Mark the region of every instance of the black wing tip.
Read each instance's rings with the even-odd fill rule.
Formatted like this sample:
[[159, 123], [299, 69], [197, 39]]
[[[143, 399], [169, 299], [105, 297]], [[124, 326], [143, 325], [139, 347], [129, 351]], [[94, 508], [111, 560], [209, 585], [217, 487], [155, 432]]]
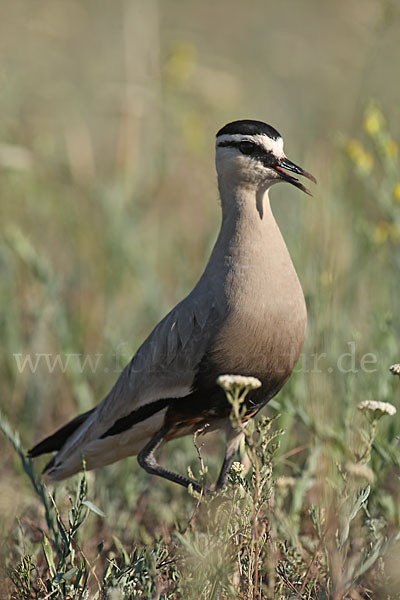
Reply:
[[46, 450], [46, 448], [41, 449], [44, 444], [43, 442], [40, 442], [32, 448], [27, 452], [27, 457], [31, 459], [39, 456], [46, 453], [50, 452], [52, 450]]
[[29, 458], [35, 458], [39, 456], [60, 450], [65, 440], [63, 437], [58, 435], [59, 432], [56, 433], [44, 439], [29, 450], [28, 449], [27, 456]]
[[[47, 448], [42, 448], [43, 443], [42, 442], [31, 448], [26, 454], [27, 459], [33, 459], [44, 454], [48, 453], [52, 451]], [[46, 474], [54, 467], [55, 463], [55, 456], [53, 456], [50, 461], [46, 463], [45, 467], [42, 469], [41, 473], [42, 475]]]
[[47, 437], [30, 449], [27, 454], [28, 458], [34, 458], [40, 455], [60, 450], [69, 438], [86, 420], [93, 412], [96, 409], [92, 409], [79, 415], [64, 425], [53, 434]]

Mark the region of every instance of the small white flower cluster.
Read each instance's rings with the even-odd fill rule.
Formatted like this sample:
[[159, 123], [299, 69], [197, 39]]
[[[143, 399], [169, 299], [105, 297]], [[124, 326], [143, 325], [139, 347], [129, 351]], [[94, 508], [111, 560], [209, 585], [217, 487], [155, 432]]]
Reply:
[[395, 407], [391, 403], [371, 400], [361, 401], [357, 406], [357, 408], [362, 411], [369, 411], [378, 412], [392, 416], [397, 412]]
[[295, 487], [296, 483], [296, 479], [294, 477], [288, 476], [279, 476], [276, 480], [276, 484], [278, 487], [287, 488], [285, 487], [291, 488]]
[[358, 463], [348, 462], [345, 466], [347, 472], [352, 476], [356, 478], [362, 479], [366, 479], [369, 483], [373, 483], [375, 479], [375, 474], [367, 465]]
[[253, 377], [249, 377], [238, 375], [222, 375], [217, 378], [217, 383], [226, 391], [231, 391], [236, 388], [245, 389], [250, 390], [259, 388], [262, 384], [257, 378]]
[[245, 466], [240, 462], [236, 461], [232, 463], [231, 471], [233, 471], [236, 475], [240, 475], [244, 472], [245, 468]]
[[390, 368], [391, 373], [394, 375], [398, 375], [400, 378], [400, 363], [399, 363], [392, 365]]

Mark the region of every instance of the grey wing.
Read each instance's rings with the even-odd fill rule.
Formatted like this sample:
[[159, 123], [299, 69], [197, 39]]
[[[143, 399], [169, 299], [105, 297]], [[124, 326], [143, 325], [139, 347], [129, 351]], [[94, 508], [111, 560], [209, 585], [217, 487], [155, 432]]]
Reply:
[[[80, 470], [81, 460], [77, 450], [84, 451], [92, 468], [113, 462], [123, 456], [137, 453], [137, 448], [132, 446], [127, 449], [115, 443], [112, 436], [103, 440], [102, 436], [114, 426], [118, 420], [128, 416], [144, 405], [164, 399], [182, 397], [190, 393], [200, 363], [204, 355], [211, 346], [225, 320], [227, 312], [224, 294], [217, 293], [201, 280], [195, 289], [158, 324], [136, 353], [129, 364], [125, 367], [113, 388], [100, 404], [95, 408], [81, 426], [70, 436], [57, 455], [57, 464], [51, 477], [61, 479]], [[156, 426], [151, 420], [149, 431], [142, 424], [140, 430], [136, 432], [132, 439], [139, 435], [141, 441], [153, 433], [150, 430]]]
[[160, 399], [183, 397], [190, 392], [200, 362], [207, 350], [211, 345], [223, 322], [226, 312], [224, 305], [217, 301], [216, 295], [210, 290], [200, 290], [196, 288], [169, 313], [154, 329], [122, 372], [114, 387], [95, 411], [96, 429], [99, 433], [107, 429], [116, 421], [142, 406]]
[[211, 294], [206, 294], [199, 296], [192, 294], [186, 298], [161, 321], [138, 350], [128, 367], [129, 385], [133, 391], [151, 388], [166, 391], [168, 397], [186, 395], [189, 391], [197, 371], [198, 366], [205, 353], [210, 346], [223, 321], [223, 312]]

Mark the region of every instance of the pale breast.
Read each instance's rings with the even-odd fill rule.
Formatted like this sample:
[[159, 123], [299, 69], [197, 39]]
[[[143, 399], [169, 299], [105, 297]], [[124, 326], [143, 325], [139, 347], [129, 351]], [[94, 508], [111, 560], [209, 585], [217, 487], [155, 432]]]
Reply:
[[302, 289], [285, 246], [279, 255], [278, 262], [271, 254], [264, 260], [263, 269], [245, 268], [240, 264], [234, 266], [227, 280], [228, 316], [213, 345], [212, 354], [217, 365], [227, 373], [233, 373], [258, 377], [273, 395], [281, 388], [293, 370], [299, 358], [304, 343], [306, 328], [306, 308]]

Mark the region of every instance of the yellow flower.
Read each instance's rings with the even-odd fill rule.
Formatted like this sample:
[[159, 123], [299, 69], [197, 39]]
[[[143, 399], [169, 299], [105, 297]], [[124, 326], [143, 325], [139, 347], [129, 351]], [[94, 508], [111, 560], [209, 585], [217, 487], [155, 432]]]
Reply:
[[400, 203], [400, 182], [399, 182], [397, 183], [396, 183], [393, 189], [393, 194], [398, 203]]
[[364, 149], [360, 142], [355, 140], [351, 140], [347, 143], [346, 150], [348, 155], [358, 168], [362, 171], [368, 173], [372, 170], [373, 164], [373, 158], [371, 154]]
[[167, 82], [177, 87], [183, 87], [193, 72], [196, 61], [196, 49], [192, 44], [183, 42], [177, 42], [172, 48], [167, 62], [165, 66], [165, 73]]
[[376, 107], [372, 105], [367, 111], [364, 121], [364, 128], [366, 132], [372, 136], [379, 132], [382, 128], [384, 121], [383, 115], [380, 110]]
[[385, 149], [387, 156], [392, 157], [396, 157], [398, 154], [398, 144], [392, 139], [391, 139], [385, 144]]
[[371, 154], [367, 152], [364, 152], [358, 163], [359, 168], [364, 171], [369, 172], [372, 170], [374, 162]]
[[373, 236], [373, 241], [376, 245], [380, 245], [384, 244], [387, 240], [388, 236], [390, 232], [390, 225], [387, 221], [382, 221], [377, 224]]
[[356, 162], [358, 158], [363, 151], [363, 147], [362, 146], [358, 141], [354, 140], [350, 140], [347, 144], [346, 149], [348, 156], [355, 162]]

